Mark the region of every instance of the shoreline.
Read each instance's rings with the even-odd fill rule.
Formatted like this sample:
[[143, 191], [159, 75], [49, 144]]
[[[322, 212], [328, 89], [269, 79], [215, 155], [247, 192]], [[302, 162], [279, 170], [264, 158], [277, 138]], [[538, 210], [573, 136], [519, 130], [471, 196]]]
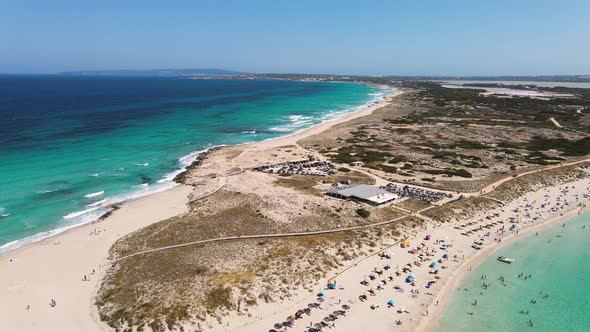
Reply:
[[[1, 296], [0, 309], [9, 317], [15, 317], [15, 320], [5, 320], [6, 329], [14, 331], [34, 331], [42, 328], [59, 331], [100, 331], [109, 330], [95, 315], [94, 297], [109, 263], [110, 248], [119, 238], [151, 224], [187, 211], [188, 196], [192, 189], [187, 186], [177, 186], [169, 190], [133, 201], [123, 205], [110, 216], [102, 220], [71, 229], [54, 237], [37, 242], [0, 255], [0, 271]], [[55, 299], [57, 305], [53, 307], [48, 306], [50, 299]], [[83, 281], [85, 275], [89, 280]], [[65, 317], [73, 318], [66, 321]]]
[[[110, 248], [120, 238], [146, 226], [186, 212], [190, 196], [194, 187], [176, 183], [170, 188], [117, 204], [119, 208], [108, 215], [80, 225], [73, 226], [62, 232], [5, 252], [0, 253], [0, 284], [5, 285], [0, 290], [0, 310], [15, 319], [4, 322], [8, 330], [33, 331], [41, 328], [68, 332], [81, 331], [98, 331], [111, 330], [98, 318], [94, 300], [109, 263]], [[264, 149], [274, 146], [297, 144], [298, 139], [312, 135], [349, 120], [370, 114], [377, 109], [391, 102], [391, 98], [401, 94], [400, 90], [393, 90], [391, 94], [379, 97], [359, 107], [354, 111], [316, 124], [291, 134], [259, 142], [243, 143], [251, 150]], [[58, 303], [55, 307], [48, 306], [52, 298]], [[198, 157], [194, 152], [183, 157], [193, 156]], [[83, 281], [85, 277], [89, 277], [89, 281]], [[198, 160], [190, 162], [189, 167]]]
[[[102, 208], [108, 210], [92, 219], [38, 233], [24, 238], [11, 241], [0, 245], [0, 257], [12, 252], [59, 236], [77, 228], [97, 223], [110, 216], [117, 208], [129, 203], [149, 197], [176, 188], [183, 183], [176, 180], [200, 162], [200, 156], [215, 149], [230, 146], [270, 147], [284, 144], [280, 142], [289, 142], [292, 138], [296, 141], [308, 136], [314, 135], [340, 123], [346, 122], [355, 118], [371, 114], [375, 110], [387, 104], [386, 99], [391, 98], [403, 93], [397, 89], [382, 85], [366, 84], [373, 87], [392, 90], [390, 94], [376, 97], [357, 107], [354, 111], [341, 114], [332, 119], [328, 119], [288, 134], [259, 141], [253, 141], [230, 145], [222, 144], [194, 151], [177, 159], [181, 167], [166, 173], [156, 182], [164, 186], [148, 192], [128, 193], [131, 197], [110, 203], [104, 206], [96, 206], [96, 211]], [[110, 197], [115, 198], [120, 195]]]
[[[190, 197], [195, 194], [196, 187], [177, 184], [172, 188], [120, 204], [120, 208], [104, 218], [71, 229], [52, 237], [0, 254], [0, 269], [7, 272], [0, 276], [0, 283], [7, 286], [0, 290], [0, 297], [7, 299], [0, 304], [0, 309], [17, 322], [7, 321], [9, 329], [23, 331], [33, 331], [41, 327], [68, 332], [112, 330], [99, 319], [94, 301], [103, 276], [109, 266], [109, 250], [118, 239], [139, 229], [187, 211]], [[464, 269], [469, 264], [479, 264], [497, 249], [517, 238], [525, 236], [538, 227], [549, 227], [566, 217], [544, 215], [538, 223], [524, 225], [518, 235], [510, 234], [502, 236], [502, 242], [489, 245], [460, 261], [450, 264], [449, 275], [442, 273], [441, 287], [433, 290], [435, 297], [428, 297], [429, 306], [418, 308], [416, 300], [407, 307], [412, 313], [403, 319], [411, 321], [402, 330], [412, 327], [412, 330], [431, 331], [449, 303], [442, 302], [440, 306], [430, 309], [439, 297], [450, 301], [448, 294], [469, 274]], [[382, 106], [392, 103], [395, 97], [405, 93], [397, 89], [392, 93], [342, 116], [319, 123], [291, 134], [262, 141], [236, 144], [255, 154], [271, 148], [289, 145], [298, 146], [298, 141], [350, 120], [371, 114]], [[212, 330], [253, 330], [268, 329], [278, 318], [283, 319], [285, 315], [275, 317], [278, 311], [282, 313], [293, 309], [298, 298], [306, 302], [309, 295], [298, 294], [289, 301], [262, 305], [251, 312], [259, 317], [248, 318], [230, 315], [226, 318], [233, 322], [232, 326], [216, 326]], [[460, 246], [473, 241], [472, 237], [463, 237], [452, 229], [453, 223], [437, 224], [428, 221], [427, 227], [421, 227], [407, 234], [413, 244], [422, 242], [421, 233], [430, 232], [440, 239], [449, 234], [448, 239]], [[372, 253], [343, 270], [336, 271], [339, 283], [348, 285], [345, 292], [352, 296], [363, 269], [381, 260]], [[365, 310], [365, 315], [372, 313], [367, 307], [355, 307], [350, 316], [363, 320], [361, 310]], [[410, 257], [406, 251], [393, 244], [390, 248], [396, 257]], [[375, 331], [380, 331], [394, 322], [380, 322], [376, 316]], [[348, 327], [338, 322], [343, 331], [358, 331], [359, 326], [352, 322]], [[505, 207], [511, 206], [529, 194], [539, 195], [540, 189], [510, 201]], [[58, 304], [54, 309], [48, 306], [50, 298], [55, 298]], [[568, 183], [544, 187], [555, 191]], [[501, 209], [495, 207], [480, 211], [484, 214]], [[427, 316], [421, 315], [425, 307], [433, 311]], [[197, 159], [186, 168], [191, 169], [202, 153], [194, 154]], [[570, 212], [560, 211], [568, 216], [579, 210], [575, 208]], [[92, 281], [82, 281], [87, 274]], [[333, 279], [334, 272], [330, 272], [328, 280]], [[225, 178], [221, 176], [219, 180], [220, 186]], [[471, 216], [469, 220], [476, 220], [478, 216]], [[24, 307], [31, 304], [31, 311]], [[247, 326], [237, 325], [245, 321]], [[502, 218], [509, 214], [509, 208]], [[204, 151], [223, 147], [213, 147]]]
[[[446, 268], [433, 288], [423, 289], [422, 284], [437, 277], [429, 272], [424, 265], [418, 269], [412, 265], [412, 272], [416, 274], [416, 288], [411, 289], [426, 295], [416, 295], [406, 289], [407, 285], [403, 280], [409, 271], [394, 278], [393, 284], [399, 283], [407, 292], [390, 291], [389, 281], [382, 291], [377, 290], [374, 297], [369, 296], [363, 305], [357, 298], [360, 294], [366, 294], [370, 286], [373, 290], [378, 279], [365, 286], [358, 282], [386, 263], [390, 263], [394, 271], [416, 260], [416, 256], [400, 246], [398, 242], [390, 246], [380, 248], [368, 255], [347, 263], [339, 269], [331, 271], [314, 286], [317, 292], [321, 290], [327, 292], [322, 303], [322, 308], [314, 311], [289, 330], [304, 332], [308, 322], [317, 323], [334, 310], [340, 309], [342, 302], [352, 307], [336, 324], [336, 331], [353, 332], [364, 330], [370, 324], [373, 331], [384, 332], [393, 330], [410, 331], [433, 331], [439, 318], [444, 314], [448, 303], [443, 303], [442, 298], [450, 302], [452, 290], [469, 275], [467, 268], [471, 265], [473, 271], [478, 264], [489, 258], [498, 249], [515, 240], [529, 236], [534, 231], [551, 227], [560, 222], [572, 219], [582, 208], [575, 203], [553, 212], [547, 209], [535, 210], [542, 211], [540, 219], [519, 224], [519, 233], [507, 232], [499, 236], [501, 243], [491, 242], [497, 227], [488, 229], [492, 234], [481, 251], [477, 251], [470, 248], [473, 241], [477, 239], [476, 235], [464, 236], [453, 227], [462, 222], [475, 221], [496, 212], [501, 213], [493, 220], [503, 220], [506, 227], [512, 225], [507, 220], [514, 214], [513, 209], [526, 203], [528, 198], [542, 202], [545, 194], [549, 193], [553, 207], [556, 197], [563, 187], [575, 185], [576, 189], [571, 191], [568, 197], [581, 193], [590, 184], [587, 178], [540, 188], [526, 193], [512, 200], [505, 205], [483, 210], [475, 215], [450, 223], [429, 222], [423, 227], [416, 228], [401, 238], [410, 240], [412, 251], [415, 245], [423, 243], [432, 248], [439, 247], [433, 243], [434, 239], [443, 239], [454, 247], [450, 250], [440, 252], [455, 256], [442, 263]], [[210, 326], [211, 331], [256, 331], [268, 329], [275, 323], [311, 302], [318, 302], [314, 292], [296, 291], [291, 298], [283, 301], [260, 304], [248, 312], [249, 318], [233, 313], [226, 317], [222, 323]], [[322, 286], [336, 278], [341, 286], [336, 290], [330, 290]], [[384, 307], [386, 302], [395, 299], [395, 309], [372, 308], [372, 304]], [[377, 254], [386, 250], [393, 258], [385, 260]], [[398, 319], [403, 320], [404, 324], [399, 327], [393, 322]], [[579, 203], [588, 204], [588, 198], [580, 198]], [[424, 236], [432, 234], [432, 240], [425, 241]], [[583, 212], [589, 212], [590, 208], [585, 208]], [[480, 235], [488, 230], [479, 231]], [[442, 302], [436, 306], [436, 300]], [[437, 260], [433, 257], [426, 260]], [[396, 312], [403, 309], [404, 313]]]
[[[555, 216], [545, 221], [526, 227], [523, 231], [518, 234], [513, 233], [507, 236], [503, 237], [501, 242], [486, 248], [463, 262], [449, 277], [453, 279], [452, 283], [448, 281], [433, 299], [431, 304], [427, 308], [432, 314], [420, 320], [420, 323], [416, 329], [417, 332], [428, 332], [435, 331], [437, 324], [448, 308], [453, 298], [452, 292], [469, 277], [471, 272], [474, 272], [483, 262], [492, 257], [493, 253], [519, 239], [523, 239], [532, 236], [533, 231], [539, 231], [551, 228], [556, 226], [560, 223], [566, 223], [580, 215], [586, 214], [590, 212], [590, 207], [580, 209], [574, 208], [567, 212], [562, 216]], [[439, 301], [439, 306], [434, 306], [435, 301]], [[576, 212], [583, 211], [580, 213]]]

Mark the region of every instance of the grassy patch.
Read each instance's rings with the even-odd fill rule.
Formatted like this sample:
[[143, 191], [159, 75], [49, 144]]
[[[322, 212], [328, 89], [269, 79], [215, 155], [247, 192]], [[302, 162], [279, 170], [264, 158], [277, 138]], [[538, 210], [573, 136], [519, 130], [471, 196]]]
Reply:
[[212, 289], [206, 293], [205, 298], [203, 302], [204, 307], [210, 312], [212, 312], [220, 308], [232, 309], [233, 305], [231, 301], [231, 289], [227, 287], [217, 287]]
[[436, 169], [434, 170], [421, 170], [421, 172], [437, 175], [443, 175], [441, 174], [452, 176], [457, 176], [467, 178], [471, 178], [472, 174], [466, 170], [462, 169]]
[[586, 155], [590, 153], [590, 137], [586, 137], [580, 140], [572, 141], [562, 138], [551, 139], [539, 136], [535, 136], [528, 144], [526, 148], [532, 151], [544, 151], [554, 149], [562, 152], [562, 156], [581, 156]]
[[363, 208], [360, 208], [355, 211], [357, 215], [363, 218], [367, 218], [370, 216], [371, 212]]

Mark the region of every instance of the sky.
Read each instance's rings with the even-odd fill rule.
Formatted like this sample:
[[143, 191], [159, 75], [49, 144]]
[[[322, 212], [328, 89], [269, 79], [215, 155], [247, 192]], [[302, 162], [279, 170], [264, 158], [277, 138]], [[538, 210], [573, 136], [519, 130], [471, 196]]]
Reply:
[[216, 68], [258, 73], [315, 73], [391, 75], [514, 75], [590, 74], [590, 0], [411, 0], [401, 1], [298, 0], [294, 1], [262, 0], [126, 1], [0, 0], [0, 73], [52, 73], [76, 70], [191, 68]]

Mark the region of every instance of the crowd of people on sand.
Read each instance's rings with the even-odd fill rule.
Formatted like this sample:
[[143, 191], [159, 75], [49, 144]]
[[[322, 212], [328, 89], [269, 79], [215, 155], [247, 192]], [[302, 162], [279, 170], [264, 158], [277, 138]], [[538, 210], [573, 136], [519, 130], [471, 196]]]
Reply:
[[333, 164], [327, 161], [320, 161], [303, 160], [299, 161], [294, 161], [269, 165], [261, 166], [254, 168], [254, 170], [266, 173], [287, 174], [314, 175], [319, 176], [327, 176], [335, 173], [336, 165]]
[[[405, 254], [395, 258], [395, 269], [393, 255], [386, 250], [378, 253], [381, 265], [373, 267], [359, 282], [365, 290], [355, 298], [346, 299], [339, 297], [335, 290], [342, 289], [335, 280], [330, 280], [325, 288], [319, 292], [315, 303], [310, 303], [307, 308], [296, 311], [283, 322], [275, 324], [273, 331], [285, 331], [296, 326], [297, 321], [312, 315], [312, 310], [321, 310], [327, 312], [324, 318], [315, 323], [304, 324], [306, 332], [317, 332], [336, 327], [335, 321], [346, 315], [358, 305], [367, 305], [370, 310], [379, 310], [382, 306], [392, 312], [391, 324], [400, 325], [414, 318], [405, 318], [404, 314], [411, 313], [405, 308], [410, 304], [395, 302], [408, 301], [408, 296], [396, 298], [395, 294], [408, 293], [410, 301], [414, 300], [425, 309], [421, 314], [427, 317], [429, 304], [439, 306], [433, 295], [435, 285], [441, 281], [444, 271], [453, 265], [457, 265], [465, 259], [466, 248], [454, 250], [453, 240], [436, 239], [431, 235], [425, 235], [418, 245], [412, 246], [409, 241], [402, 241], [401, 245]], [[509, 212], [511, 216], [506, 219], [506, 213], [500, 214], [493, 210], [483, 214], [476, 221], [460, 224], [454, 227], [460, 234], [473, 238], [473, 243], [479, 248], [490, 242], [500, 242], [503, 236], [519, 232], [518, 226], [534, 223], [544, 217], [561, 215], [567, 207], [586, 207], [581, 198], [590, 198], [590, 186], [583, 195], [570, 192], [576, 187], [567, 185], [559, 188], [559, 194], [551, 196], [551, 189], [547, 188], [542, 201], [533, 200], [525, 196], [508, 206], [499, 209], [503, 212]], [[488, 275], [482, 275], [481, 291], [468, 293], [476, 296], [471, 304], [474, 308], [478, 306], [478, 294], [483, 295], [486, 290], [492, 289], [496, 281], [487, 279]], [[526, 281], [533, 278], [533, 274], [523, 272], [515, 277]], [[541, 292], [538, 299], [531, 299], [530, 303], [534, 304], [539, 300], [549, 300], [549, 294]], [[497, 285], [506, 285], [510, 280], [501, 274], [497, 279]], [[478, 312], [474, 309], [466, 313], [472, 316]], [[391, 294], [391, 297], [376, 296], [380, 294]], [[520, 313], [527, 315], [531, 309], [524, 310]], [[533, 326], [532, 319], [526, 324]], [[467, 288], [457, 290], [468, 292]], [[331, 310], [335, 305], [338, 310]], [[417, 274], [422, 276], [420, 281]]]
[[[559, 188], [559, 193], [551, 196], [550, 189], [544, 189], [545, 193], [542, 200], [536, 200], [525, 197], [521, 199], [521, 203], [509, 210], [512, 215], [506, 221], [512, 225], [507, 230], [506, 225], [502, 225], [495, 230], [496, 240], [499, 241], [500, 237], [510, 232], [517, 233], [519, 225], [523, 226], [532, 224], [546, 217], [553, 216], [563, 216], [563, 212], [570, 207], [580, 208], [579, 213], [587, 206], [582, 198], [586, 199], [590, 198], [590, 187], [586, 187], [582, 194], [572, 192], [575, 186], [566, 185]], [[506, 286], [511, 282], [532, 280], [534, 274], [521, 272], [513, 277], [507, 277], [502, 273], [496, 278], [491, 278], [488, 283], [488, 275], [481, 275], [481, 290], [478, 292], [471, 292], [474, 296], [474, 300], [470, 305], [477, 307], [479, 298], [484, 296], [488, 290], [492, 290], [495, 285]], [[521, 315], [529, 315], [539, 301], [546, 301], [550, 299], [550, 295], [542, 290], [528, 301], [530, 308], [518, 310]], [[499, 213], [484, 217], [488, 220], [499, 217]], [[531, 318], [525, 324], [531, 327], [535, 326]], [[466, 314], [471, 315], [476, 314], [478, 310], [469, 310]], [[461, 227], [472, 226], [470, 222], [454, 228], [460, 229]], [[470, 290], [466, 288], [458, 288], [457, 291], [469, 292]], [[491, 232], [486, 232], [480, 240], [484, 239], [486, 234], [490, 236]], [[494, 224], [503, 224], [502, 220], [497, 220]], [[567, 223], [562, 223], [561, 227], [566, 227]], [[581, 229], [586, 229], [586, 225], [582, 225]], [[534, 236], [539, 236], [538, 230]], [[546, 242], [551, 243], [551, 238]], [[561, 237], [560, 234], [555, 237]], [[518, 245], [517, 241], [514, 245]]]
[[452, 194], [415, 187], [411, 186], [392, 183], [389, 183], [385, 186], [380, 187], [389, 192], [396, 194], [401, 198], [408, 197], [422, 200], [426, 202], [437, 202], [444, 198], [451, 198], [454, 196]]
[[[453, 244], [448, 244], [443, 240], [434, 240], [431, 235], [426, 235], [421, 243], [414, 247], [410, 247], [408, 242], [404, 241], [404, 245], [411, 260], [406, 265], [393, 267], [392, 255], [387, 251], [382, 251], [378, 253], [382, 265], [373, 267], [369, 274], [364, 276], [358, 283], [364, 286], [364, 291], [355, 298], [347, 299], [343, 305], [340, 298], [337, 303], [332, 296], [333, 305], [339, 305], [338, 309], [326, 315], [323, 319], [316, 323], [310, 322], [306, 328], [306, 332], [317, 332], [336, 327], [335, 321], [346, 315], [354, 305], [368, 305], [371, 310], [377, 310], [383, 306], [401, 316], [393, 316], [392, 323], [398, 326], [403, 325], [403, 316], [411, 312], [395, 301], [395, 294], [408, 292], [412, 299], [433, 295], [428, 291], [438, 281], [443, 270], [447, 269], [447, 263], [451, 260], [458, 262], [457, 255], [451, 257], [449, 252]], [[284, 322], [275, 324], [275, 329], [270, 331], [285, 331], [289, 328], [294, 327], [297, 319], [302, 319], [303, 314], [311, 315], [310, 309], [318, 309], [332, 311], [332, 309], [322, 308], [321, 304], [328, 299], [329, 292], [340, 289], [336, 280], [332, 279], [328, 283], [325, 289], [321, 290], [317, 295], [316, 303], [309, 303], [309, 311], [299, 310]], [[424, 269], [430, 277], [426, 280], [418, 280], [413, 272], [418, 269]], [[373, 300], [379, 294], [391, 293], [392, 297], [382, 302]]]

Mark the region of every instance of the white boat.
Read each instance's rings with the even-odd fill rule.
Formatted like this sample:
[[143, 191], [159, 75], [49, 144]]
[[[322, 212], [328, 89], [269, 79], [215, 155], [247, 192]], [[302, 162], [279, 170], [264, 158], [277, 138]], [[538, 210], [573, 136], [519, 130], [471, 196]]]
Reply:
[[497, 258], [498, 260], [499, 261], [507, 263], [511, 263], [515, 261], [515, 259], [506, 257], [504, 256], [500, 256]]

